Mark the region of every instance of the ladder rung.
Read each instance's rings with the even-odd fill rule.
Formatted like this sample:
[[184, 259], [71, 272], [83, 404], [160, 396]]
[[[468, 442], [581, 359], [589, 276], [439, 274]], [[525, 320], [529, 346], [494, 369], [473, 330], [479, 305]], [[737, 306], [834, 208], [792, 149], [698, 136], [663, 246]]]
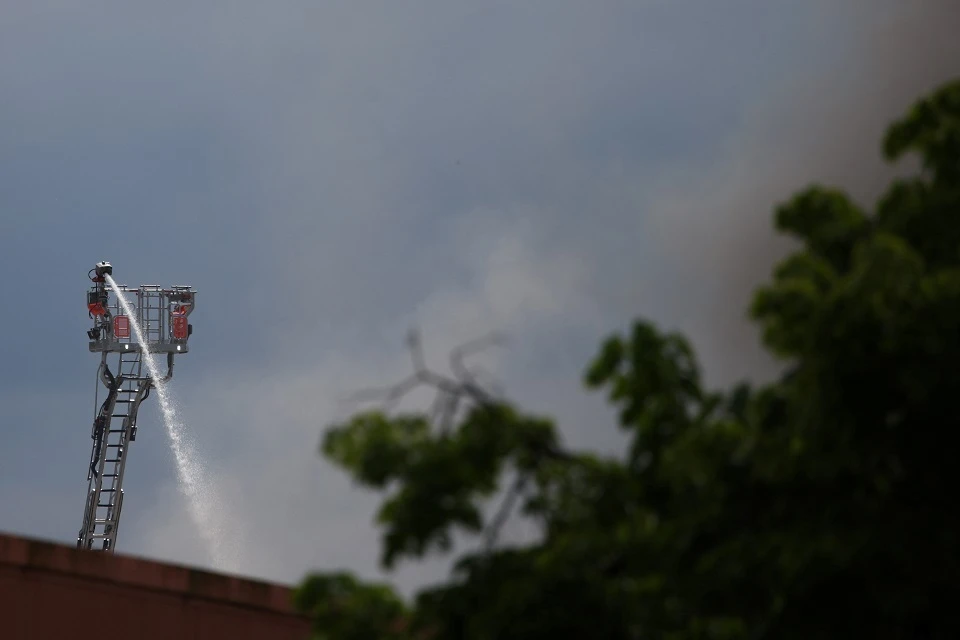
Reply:
[[126, 430], [122, 429], [111, 429], [113, 430], [109, 430], [108, 433], [122, 433]]
[[[108, 459], [103, 462], [107, 463], [116, 463], [121, 461], [120, 457], [116, 459]], [[108, 477], [110, 476], [106, 476], [104, 477]]]
[[119, 474], [104, 474], [100, 477], [105, 478], [109, 478], [118, 477]]
[[108, 503], [104, 504], [98, 503], [97, 507], [100, 508], [108, 508], [114, 506], [114, 505]]

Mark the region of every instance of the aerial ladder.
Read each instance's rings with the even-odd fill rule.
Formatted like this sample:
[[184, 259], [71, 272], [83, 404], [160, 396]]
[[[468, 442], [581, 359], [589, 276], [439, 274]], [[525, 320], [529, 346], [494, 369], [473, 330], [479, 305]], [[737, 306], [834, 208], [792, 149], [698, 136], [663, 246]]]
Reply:
[[[88, 275], [92, 283], [87, 294], [87, 311], [94, 324], [87, 332], [90, 351], [101, 355], [97, 375], [94, 418], [91, 433], [93, 443], [88, 469], [88, 487], [82, 524], [77, 541], [77, 548], [110, 552], [115, 549], [123, 499], [123, 481], [129, 446], [136, 439], [138, 410], [156, 384], [163, 384], [173, 376], [174, 355], [188, 352], [188, 340], [193, 330], [187, 319], [195, 304], [196, 290], [188, 286], [161, 287], [154, 285], [141, 285], [135, 289], [108, 283], [108, 275], [112, 280], [113, 266], [108, 262], [98, 262]], [[165, 368], [155, 359], [160, 376], [153, 380], [145, 357], [165, 357]], [[146, 345], [148, 355], [137, 340], [137, 327]], [[128, 314], [120, 300], [122, 295], [132, 313]], [[101, 402], [101, 383], [104, 389]]]

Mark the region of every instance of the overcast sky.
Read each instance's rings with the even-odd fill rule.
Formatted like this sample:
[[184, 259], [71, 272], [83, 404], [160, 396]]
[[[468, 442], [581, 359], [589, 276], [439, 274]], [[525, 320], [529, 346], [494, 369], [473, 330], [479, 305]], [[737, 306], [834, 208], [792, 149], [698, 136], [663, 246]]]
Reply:
[[[406, 372], [405, 330], [420, 325], [431, 360], [443, 368], [449, 347], [494, 329], [509, 332], [510, 346], [484, 360], [513, 399], [534, 410], [553, 414], [570, 445], [615, 452], [620, 438], [601, 398], [582, 392], [579, 377], [601, 338], [641, 315], [691, 335], [712, 384], [768, 375], [773, 369], [743, 313], [751, 292], [786, 246], [770, 234], [771, 207], [814, 180], [840, 184], [869, 205], [890, 174], [877, 153], [883, 128], [921, 93], [960, 73], [960, 7], [955, 0], [812, 2], [619, 0], [230, 2], [94, 3], [0, 0], [0, 270], [6, 276], [0, 399], [0, 530], [73, 544], [81, 523], [97, 362], [86, 346], [85, 275], [97, 260], [111, 260], [120, 283], [193, 284], [200, 291], [190, 354], [179, 359], [172, 388], [207, 482], [200, 507], [220, 538], [215, 555], [205, 542], [181, 492], [155, 400], [144, 407], [128, 463], [118, 551], [293, 583], [309, 569], [347, 568], [376, 577], [379, 543], [372, 520], [378, 501], [315, 454], [323, 425], [347, 415], [337, 400], [346, 392], [396, 380]], [[391, 578], [406, 590], [444, 575], [445, 560], [402, 566]]]

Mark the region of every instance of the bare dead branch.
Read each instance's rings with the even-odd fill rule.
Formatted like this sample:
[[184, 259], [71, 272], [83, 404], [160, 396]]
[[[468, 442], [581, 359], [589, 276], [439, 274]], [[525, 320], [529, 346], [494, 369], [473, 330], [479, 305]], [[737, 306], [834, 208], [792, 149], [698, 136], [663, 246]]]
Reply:
[[475, 395], [482, 397], [485, 402], [492, 402], [492, 396], [477, 379], [474, 373], [464, 365], [464, 360], [466, 356], [478, 353], [491, 346], [501, 345], [505, 343], [505, 336], [498, 332], [493, 332], [485, 336], [466, 343], [452, 350], [450, 357], [450, 366], [455, 376], [461, 384]]
[[515, 480], [508, 491], [493, 520], [484, 532], [484, 553], [488, 554], [492, 552], [498, 540], [500, 532], [502, 528], [511, 515], [516, 502], [522, 493], [527, 481], [527, 475], [521, 474]]
[[419, 331], [417, 328], [412, 328], [408, 331], [406, 343], [409, 350], [414, 371], [419, 374], [427, 371], [426, 363]]
[[390, 403], [400, 398], [414, 389], [422, 383], [419, 377], [415, 374], [408, 377], [399, 383], [391, 386], [378, 388], [370, 388], [353, 393], [345, 399], [348, 402], [356, 403], [379, 402]]
[[437, 390], [432, 404], [428, 414], [431, 424], [439, 424], [444, 411], [445, 411], [445, 405], [447, 401], [448, 395], [441, 390]]
[[506, 336], [499, 332], [492, 332], [486, 336], [470, 341], [453, 349], [450, 355], [450, 360], [451, 368], [456, 375], [465, 374], [469, 374], [463, 363], [463, 359], [467, 356], [479, 353], [491, 346], [502, 346], [506, 341]]
[[482, 367], [478, 365], [473, 365], [468, 371], [476, 385], [480, 388], [487, 390], [488, 395], [496, 399], [502, 399], [506, 396], [503, 388], [492, 374]]
[[[492, 345], [502, 344], [505, 340], [503, 335], [495, 332], [457, 347], [450, 353], [450, 361], [454, 376], [450, 377], [431, 371], [426, 364], [421, 337], [418, 330], [414, 328], [407, 333], [406, 345], [410, 352], [413, 373], [395, 385], [362, 390], [352, 394], [343, 401], [350, 404], [379, 403], [380, 410], [388, 411], [405, 396], [421, 386], [429, 386], [437, 390], [437, 396], [430, 411], [431, 420], [440, 427], [441, 432], [447, 432], [452, 428], [462, 401], [469, 399], [476, 404], [490, 404], [501, 394], [498, 386], [493, 392], [487, 390], [477, 374], [466, 367], [463, 360], [466, 356], [477, 353]], [[492, 377], [484, 372], [485, 377]]]
[[443, 412], [440, 419], [439, 426], [440, 433], [444, 435], [449, 434], [455, 422], [457, 411], [462, 395], [461, 393], [446, 394]]

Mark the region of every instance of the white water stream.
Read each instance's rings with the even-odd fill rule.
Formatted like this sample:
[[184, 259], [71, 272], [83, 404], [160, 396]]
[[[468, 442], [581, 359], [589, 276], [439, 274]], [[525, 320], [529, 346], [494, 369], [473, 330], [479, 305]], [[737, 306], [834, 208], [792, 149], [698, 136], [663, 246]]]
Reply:
[[176, 463], [179, 488], [187, 500], [189, 512], [216, 568], [227, 570], [234, 569], [234, 554], [228, 552], [224, 544], [222, 504], [214, 494], [212, 483], [205, 476], [205, 467], [186, 438], [186, 427], [178, 415], [176, 406], [172, 401], [161, 371], [149, 349], [137, 315], [110, 275], [105, 275], [105, 279], [115, 293], [124, 312], [128, 316], [141, 350], [143, 361], [153, 382], [171, 447]]

